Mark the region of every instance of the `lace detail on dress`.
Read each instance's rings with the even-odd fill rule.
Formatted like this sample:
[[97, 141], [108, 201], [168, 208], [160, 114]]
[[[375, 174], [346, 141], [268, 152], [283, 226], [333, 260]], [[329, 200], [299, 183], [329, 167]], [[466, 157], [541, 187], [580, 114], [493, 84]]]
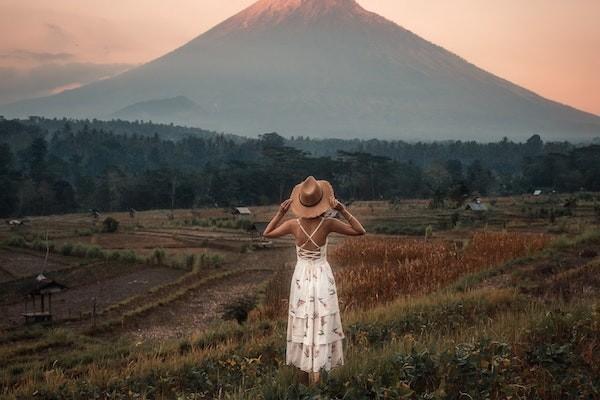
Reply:
[[318, 260], [322, 258], [322, 254], [320, 249], [318, 250], [311, 250], [299, 247], [297, 247], [297, 254], [298, 258], [304, 259], [306, 260], [313, 261]]

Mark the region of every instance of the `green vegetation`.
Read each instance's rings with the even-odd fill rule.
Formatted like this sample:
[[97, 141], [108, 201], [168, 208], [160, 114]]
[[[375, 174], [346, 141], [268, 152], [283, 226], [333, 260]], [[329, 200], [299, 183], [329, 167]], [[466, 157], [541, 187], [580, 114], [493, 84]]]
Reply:
[[227, 229], [234, 229], [247, 231], [252, 227], [253, 223], [249, 219], [243, 218], [238, 218], [234, 219], [228, 218], [192, 218], [194, 219], [184, 221], [184, 225], [204, 227], [213, 227]]
[[[272, 204], [280, 201], [295, 184], [311, 174], [331, 181], [340, 199], [361, 200], [416, 198], [431, 198], [433, 208], [459, 206], [471, 195], [499, 195], [531, 192], [536, 187], [560, 192], [599, 191], [599, 145], [580, 147], [567, 143], [544, 143], [537, 134], [524, 143], [514, 143], [505, 139], [496, 143], [480, 144], [473, 142], [411, 143], [376, 140], [363, 141], [315, 140], [302, 137], [288, 140], [275, 133], [267, 133], [256, 139], [210, 134], [168, 135], [168, 126], [122, 122], [52, 120], [33, 118], [29, 120], [0, 120], [0, 182], [4, 190], [0, 194], [0, 217], [55, 214], [94, 209], [102, 211], [189, 208], [201, 206], [227, 206], [245, 204]], [[548, 219], [560, 211], [556, 207], [555, 214], [546, 209]], [[181, 133], [182, 127], [171, 127], [172, 131]], [[246, 228], [240, 223], [232, 228]], [[165, 136], [153, 135], [159, 131]]]
[[239, 298], [233, 300], [228, 303], [224, 306], [223, 319], [228, 320], [236, 320], [240, 324], [244, 323], [247, 320], [249, 312], [256, 306], [256, 296], [252, 295], [246, 295]]
[[132, 250], [106, 250], [96, 245], [91, 245], [67, 242], [57, 246], [52, 242], [43, 241], [37, 238], [31, 242], [26, 240], [23, 236], [17, 235], [13, 235], [2, 243], [7, 246], [28, 249], [45, 252], [48, 245], [48, 250], [52, 253], [60, 254], [64, 256], [68, 256], [92, 259], [97, 259], [128, 263], [145, 263], [189, 270], [211, 268], [218, 268], [224, 263], [224, 257], [218, 254], [204, 253], [199, 255], [191, 254], [180, 256], [168, 257], [164, 249], [156, 248], [151, 255], [145, 258], [141, 257]]
[[[295, 368], [284, 365], [286, 317], [267, 317], [265, 310], [281, 295], [278, 288], [289, 284], [283, 272], [274, 275], [257, 305], [256, 298], [243, 296], [229, 301], [225, 307], [225, 317], [245, 323], [218, 321], [209, 329], [195, 336], [156, 343], [112, 338], [110, 332], [178, 299], [190, 291], [253, 270], [232, 270], [198, 279], [202, 273], [197, 256], [185, 255], [186, 265], [196, 264], [196, 269], [164, 287], [155, 288], [150, 302], [144, 294], [127, 300], [101, 311], [110, 318], [86, 335], [61, 328], [48, 331], [30, 328], [0, 336], [0, 381], [7, 399], [26, 398], [35, 392], [38, 398], [157, 398], [302, 399], [329, 398], [360, 399], [371, 398], [440, 399], [493, 399], [522, 398], [548, 400], [573, 398], [592, 399], [600, 395], [600, 354], [597, 350], [597, 339], [600, 335], [600, 310], [598, 306], [600, 279], [600, 262], [580, 256], [583, 251], [600, 247], [600, 235], [597, 230], [588, 230], [577, 236], [553, 242], [544, 250], [473, 273], [467, 273], [440, 289], [421, 296], [402, 296], [369, 308], [346, 311], [343, 315], [345, 365], [323, 375], [322, 382], [315, 387], [304, 386]], [[485, 241], [488, 250], [495, 247]], [[158, 249], [159, 258], [166, 256]]]
[[119, 226], [119, 221], [111, 217], [107, 217], [103, 222], [103, 227], [102, 231], [108, 233], [113, 233], [117, 231]]
[[58, 246], [54, 243], [50, 241], [44, 241], [37, 238], [32, 241], [27, 241], [24, 236], [15, 235], [3, 242], [6, 246], [28, 249], [45, 252], [47, 249], [52, 253], [60, 254], [64, 256], [69, 256], [92, 259], [102, 259], [129, 263], [144, 262], [144, 260], [131, 250], [106, 250], [96, 245], [91, 245], [79, 243], [71, 243], [67, 242]]

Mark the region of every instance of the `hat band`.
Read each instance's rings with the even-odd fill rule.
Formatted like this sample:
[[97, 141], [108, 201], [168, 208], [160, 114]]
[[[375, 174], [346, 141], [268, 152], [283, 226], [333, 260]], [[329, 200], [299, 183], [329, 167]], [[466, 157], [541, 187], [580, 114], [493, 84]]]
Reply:
[[321, 194], [320, 197], [315, 201], [311, 203], [313, 204], [308, 204], [303, 201], [302, 196], [302, 195], [299, 196], [299, 200], [302, 205], [306, 207], [312, 207], [319, 203], [321, 200], [323, 196], [323, 192], [321, 190]]

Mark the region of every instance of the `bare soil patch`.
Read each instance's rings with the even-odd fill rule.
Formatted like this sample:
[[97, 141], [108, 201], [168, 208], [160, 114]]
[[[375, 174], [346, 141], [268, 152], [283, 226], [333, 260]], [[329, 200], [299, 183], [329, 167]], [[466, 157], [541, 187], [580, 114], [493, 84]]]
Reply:
[[[167, 283], [176, 279], [184, 273], [184, 271], [163, 267], [145, 267], [129, 273], [104, 279], [90, 274], [88, 284], [75, 287], [71, 286], [66, 291], [53, 295], [52, 302], [52, 309], [55, 322], [72, 317], [77, 317], [82, 314], [91, 312], [95, 298], [97, 311], [109, 305], [123, 300], [129, 297], [146, 292], [151, 288]], [[0, 322], [1, 326], [9, 326], [23, 323], [21, 313], [26, 310], [23, 302], [10, 305], [0, 306], [0, 314], [5, 317]]]
[[25, 277], [39, 274], [43, 271], [56, 271], [71, 267], [71, 264], [58, 260], [52, 255], [50, 256], [45, 268], [44, 265], [44, 255], [36, 255], [18, 251], [12, 251], [0, 250], [0, 264], [3, 270], [15, 278]]
[[265, 270], [265, 271], [254, 271], [236, 276], [208, 287], [203, 287], [189, 292], [181, 298], [166, 306], [157, 308], [132, 322], [128, 323], [126, 331], [137, 339], [158, 339], [187, 337], [194, 333], [204, 329], [214, 320], [221, 318], [223, 306], [233, 299], [256, 291], [258, 286], [271, 276], [273, 272]]
[[15, 279], [15, 276], [10, 273], [2, 268], [2, 266], [0, 266], [0, 283], [9, 281]]
[[58, 245], [66, 242], [73, 243], [79, 243], [91, 245], [96, 245], [106, 249], [128, 249], [135, 250], [140, 249], [171, 248], [184, 247], [184, 244], [170, 236], [161, 236], [149, 235], [133, 233], [100, 233], [87, 236], [74, 237], [55, 241]]

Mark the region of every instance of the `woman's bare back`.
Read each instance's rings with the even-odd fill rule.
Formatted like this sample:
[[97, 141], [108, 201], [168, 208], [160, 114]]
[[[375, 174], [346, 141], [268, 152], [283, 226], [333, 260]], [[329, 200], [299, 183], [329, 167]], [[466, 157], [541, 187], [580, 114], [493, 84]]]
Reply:
[[[331, 232], [328, 228], [328, 219], [321, 217], [307, 219], [303, 218], [295, 219], [296, 223], [295, 229], [293, 229], [292, 235], [294, 236], [296, 245], [309, 250], [317, 250], [326, 244], [327, 238]], [[308, 238], [312, 236], [312, 241]], [[308, 232], [310, 236], [306, 236]]]

